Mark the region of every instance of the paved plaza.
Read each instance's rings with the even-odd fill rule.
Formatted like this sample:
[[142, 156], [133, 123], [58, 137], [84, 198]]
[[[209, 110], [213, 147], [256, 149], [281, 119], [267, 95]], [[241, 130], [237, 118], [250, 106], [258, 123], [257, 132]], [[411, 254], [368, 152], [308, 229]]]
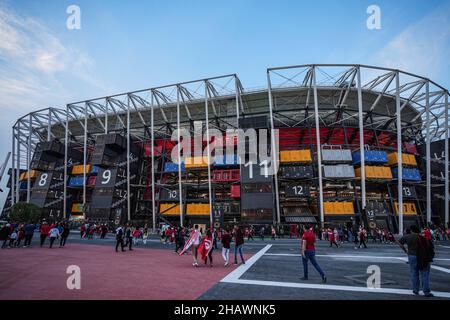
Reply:
[[[163, 244], [156, 238], [151, 238], [145, 246], [141, 243], [131, 251], [115, 253], [114, 248], [115, 238], [111, 234], [105, 239], [80, 239], [77, 233], [72, 233], [65, 248], [48, 249], [48, 241], [42, 249], [38, 244], [38, 233], [31, 248], [4, 249], [0, 251], [0, 299], [160, 299], [164, 300], [193, 299], [276, 299], [316, 299], [320, 300], [339, 299], [345, 300], [360, 299], [428, 299], [421, 296], [414, 296], [409, 288], [408, 267], [405, 255], [398, 246], [391, 244], [369, 244], [369, 248], [355, 250], [353, 244], [345, 243], [339, 248], [330, 248], [325, 241], [317, 241], [317, 259], [328, 278], [326, 285], [322, 283], [319, 276], [310, 264], [309, 281], [300, 280], [303, 275], [298, 239], [257, 240], [246, 243], [244, 249], [247, 261], [245, 265], [224, 267], [219, 248], [213, 255], [214, 267], [192, 267], [192, 255], [180, 256], [174, 253], [174, 244]], [[436, 299], [450, 299], [450, 242], [441, 242], [436, 245], [436, 255], [431, 272], [431, 287]], [[81, 290], [68, 290], [66, 283], [70, 275], [65, 272], [69, 265], [78, 265], [81, 271]], [[367, 288], [368, 266], [377, 265], [381, 271], [381, 289]]]

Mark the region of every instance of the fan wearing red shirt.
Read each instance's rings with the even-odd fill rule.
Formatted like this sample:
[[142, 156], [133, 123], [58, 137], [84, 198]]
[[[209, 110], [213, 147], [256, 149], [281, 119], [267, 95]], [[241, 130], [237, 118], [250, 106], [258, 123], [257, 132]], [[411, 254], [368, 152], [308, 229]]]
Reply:
[[425, 228], [424, 231], [424, 236], [426, 240], [431, 241], [432, 238], [430, 230], [427, 228]]
[[45, 221], [44, 221], [41, 226], [40, 229], [40, 247], [42, 247], [49, 233], [51, 228], [47, 222]]
[[318, 272], [322, 279], [323, 284], [327, 281], [324, 273], [317, 262], [315, 256], [315, 235], [313, 230], [311, 226], [306, 225], [304, 229], [304, 234], [303, 232], [301, 250], [303, 266], [304, 276], [301, 280], [308, 280], [308, 261], [310, 261], [314, 267]]

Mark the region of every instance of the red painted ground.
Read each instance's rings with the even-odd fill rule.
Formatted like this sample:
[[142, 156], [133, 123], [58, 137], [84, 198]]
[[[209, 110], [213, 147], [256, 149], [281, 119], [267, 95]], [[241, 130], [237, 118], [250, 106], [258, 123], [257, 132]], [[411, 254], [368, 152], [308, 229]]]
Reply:
[[[215, 250], [213, 255], [214, 267], [204, 267], [202, 262], [198, 268], [192, 267], [192, 255], [185, 255], [181, 257], [170, 250], [158, 249], [136, 249], [131, 252], [116, 253], [113, 247], [100, 245], [90, 245], [70, 244], [65, 248], [38, 248], [0, 249], [0, 300], [17, 299], [160, 299], [195, 299], [236, 268], [231, 266], [225, 268], [219, 250]], [[68, 290], [66, 284], [67, 279], [66, 268], [70, 265], [78, 265], [81, 269], [81, 290]], [[230, 258], [235, 256], [230, 254]]]

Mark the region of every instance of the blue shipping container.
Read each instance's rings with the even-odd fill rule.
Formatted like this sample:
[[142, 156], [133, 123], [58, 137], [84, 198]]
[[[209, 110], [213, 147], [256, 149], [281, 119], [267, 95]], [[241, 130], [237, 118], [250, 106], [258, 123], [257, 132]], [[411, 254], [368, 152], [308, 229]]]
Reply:
[[83, 176], [75, 176], [70, 178], [69, 186], [74, 187], [79, 187], [83, 186], [84, 182]]
[[[166, 172], [173, 173], [178, 172], [178, 165], [174, 163], [168, 162], [166, 162], [164, 168], [164, 172]], [[181, 164], [181, 171], [185, 171], [185, 166], [183, 161]]]
[[214, 165], [217, 166], [237, 165], [239, 164], [238, 157], [235, 153], [234, 155], [220, 156], [222, 155], [216, 156], [215, 155]]
[[[370, 163], [379, 163], [379, 164], [383, 163], [387, 163], [388, 159], [387, 158], [387, 153], [384, 151], [369, 150], [365, 150], [364, 155], [365, 153], [365, 162]], [[358, 165], [361, 161], [360, 153], [361, 152], [357, 151], [352, 153], [353, 163]]]
[[97, 174], [99, 170], [99, 167], [95, 166], [92, 166], [92, 167], [91, 173], [95, 174], [93, 173]]
[[[418, 169], [404, 168], [402, 168], [402, 176], [403, 180], [414, 181], [421, 181], [421, 177], [420, 173]], [[392, 169], [392, 173], [394, 178], [398, 178], [398, 169], [399, 168], [395, 167], [393, 168]]]

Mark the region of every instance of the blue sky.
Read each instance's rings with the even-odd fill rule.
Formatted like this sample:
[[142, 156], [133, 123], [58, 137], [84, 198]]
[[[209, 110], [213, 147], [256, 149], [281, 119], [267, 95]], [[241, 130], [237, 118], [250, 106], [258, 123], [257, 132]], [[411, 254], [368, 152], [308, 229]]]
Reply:
[[[66, 103], [165, 84], [237, 72], [244, 86], [248, 88], [265, 85], [265, 71], [267, 67], [314, 63], [357, 63], [399, 68], [431, 78], [445, 87], [450, 88], [450, 1], [363, 1], [258, 1], [254, 0], [200, 1], [118, 1], [112, 0], [62, 1], [0, 0], [0, 133], [6, 143], [0, 144], [0, 159], [4, 157], [10, 146], [11, 127], [15, 119], [33, 110], [48, 107], [63, 107]], [[66, 25], [66, 8], [73, 3], [81, 8], [81, 30], [67, 30]], [[381, 30], [366, 29], [367, 7], [374, 4], [381, 8]]]

